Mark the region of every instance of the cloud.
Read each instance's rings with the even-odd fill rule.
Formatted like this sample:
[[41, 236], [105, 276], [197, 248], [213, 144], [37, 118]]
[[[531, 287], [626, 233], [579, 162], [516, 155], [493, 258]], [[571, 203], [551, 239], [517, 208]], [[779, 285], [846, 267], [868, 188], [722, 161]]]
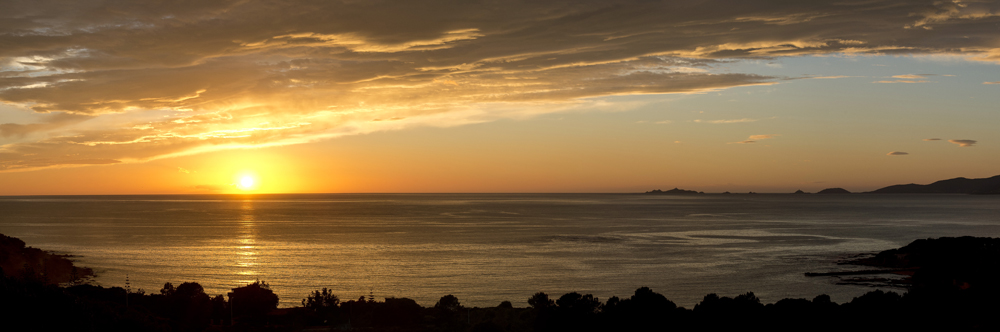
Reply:
[[192, 188], [196, 191], [199, 191], [214, 192], [226, 189], [228, 189], [228, 186], [210, 185], [197, 185]]
[[983, 82], [983, 84], [1000, 84], [1000, 81], [994, 81], [992, 82]]
[[757, 142], [758, 141], [766, 139], [770, 139], [780, 135], [752, 135], [748, 137], [748, 139], [743, 141], [733, 142], [727, 143], [730, 144], [752, 144]]
[[[643, 1], [502, 1], [491, 7], [474, 2], [404, 1], [159, 2], [123, 0], [112, 6], [96, 1], [40, 0], [5, 3], [0, 23], [0, 101], [51, 115], [33, 123], [9, 121], [0, 125], [0, 136], [20, 140], [0, 147], [0, 171], [114, 162], [137, 162], [210, 151], [295, 144], [344, 136], [422, 126], [446, 127], [593, 107], [597, 97], [651, 94], [692, 94], [744, 86], [775, 84], [787, 78], [727, 71], [723, 66], [735, 59], [774, 59], [782, 56], [944, 54], [1000, 64], [993, 30], [999, 21], [1000, 3], [916, 1], [888, 4], [882, 1], [734, 2], [729, 1], [671, 2]], [[902, 78], [891, 83], [919, 83], [920, 79]], [[282, 18], [262, 22], [261, 17]]]
[[177, 171], [180, 173], [190, 174], [191, 172], [191, 171], [181, 167], [177, 167]]
[[926, 138], [928, 139], [923, 139], [923, 141], [939, 141], [942, 139], [938, 138]]
[[856, 76], [836, 75], [832, 75], [834, 76], [819, 76], [807, 77], [805, 78], [814, 79], [837, 79], [844, 78], [859, 77], [857, 76]]
[[930, 81], [922, 80], [882, 80], [880, 81], [875, 81], [872, 83], [926, 83]]
[[977, 142], [976, 140], [964, 139], [951, 139], [947, 141], [951, 142], [949, 143], [957, 144], [961, 147], [973, 147]]
[[759, 120], [757, 119], [741, 118], [743, 119], [716, 120], [703, 120], [697, 119], [692, 121], [698, 123], [720, 124], [739, 123], [755, 122]]
[[46, 115], [41, 123], [22, 124], [12, 123], [6, 123], [0, 124], [0, 137], [8, 138], [9, 137], [24, 137], [33, 133], [52, 130], [85, 121], [91, 118], [91, 116], [63, 113], [60, 112]]
[[897, 151], [893, 151], [886, 154], [890, 156], [908, 155], [910, 154], [906, 152]]
[[905, 75], [898, 75], [892, 76], [893, 78], [908, 79], [922, 79], [926, 78], [926, 74], [919, 75], [913, 74], [909, 74]]

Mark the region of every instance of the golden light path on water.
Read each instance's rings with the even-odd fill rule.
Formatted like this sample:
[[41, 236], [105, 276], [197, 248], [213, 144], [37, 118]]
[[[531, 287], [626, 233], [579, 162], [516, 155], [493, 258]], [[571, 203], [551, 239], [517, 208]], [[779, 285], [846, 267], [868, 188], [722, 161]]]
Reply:
[[258, 230], [255, 221], [253, 200], [244, 200], [241, 205], [238, 238], [235, 247], [235, 265], [236, 272], [234, 276], [233, 284], [240, 285], [254, 282], [260, 274], [258, 270], [259, 249], [257, 245], [257, 234]]

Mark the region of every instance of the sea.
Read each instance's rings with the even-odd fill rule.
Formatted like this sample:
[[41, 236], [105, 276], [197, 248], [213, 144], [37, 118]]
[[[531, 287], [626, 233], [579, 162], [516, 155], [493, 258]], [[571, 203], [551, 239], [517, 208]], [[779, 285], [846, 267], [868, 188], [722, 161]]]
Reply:
[[131, 290], [157, 294], [165, 283], [198, 282], [212, 297], [260, 279], [280, 297], [280, 307], [297, 306], [309, 293], [327, 287], [341, 299], [404, 297], [430, 307], [445, 295], [455, 295], [464, 306], [489, 307], [506, 300], [521, 308], [534, 293], [544, 292], [555, 298], [569, 292], [592, 294], [603, 301], [612, 296], [630, 297], [638, 287], [646, 287], [689, 309], [709, 293], [731, 297], [751, 291], [767, 304], [785, 298], [807, 298], [826, 293], [839, 304], [876, 288], [862, 284], [843, 285], [840, 277], [807, 277], [803, 273], [852, 270], [860, 267], [837, 264], [844, 259], [903, 246], [916, 239], [961, 236], [1000, 237], [1000, 195], [855, 194], [841, 195], [748, 194], [660, 195], [632, 194], [278, 194], [270, 195], [50, 196], [0, 196], [0, 233], [24, 240], [30, 246], [71, 256], [77, 265], [95, 269], [94, 283], [108, 287], [127, 287]]

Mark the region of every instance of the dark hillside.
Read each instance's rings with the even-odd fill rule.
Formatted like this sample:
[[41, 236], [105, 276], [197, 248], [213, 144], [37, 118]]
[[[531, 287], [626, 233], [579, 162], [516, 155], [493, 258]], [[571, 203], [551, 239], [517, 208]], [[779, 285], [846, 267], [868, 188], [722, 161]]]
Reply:
[[94, 275], [90, 268], [75, 267], [71, 261], [63, 256], [57, 255], [38, 249], [26, 246], [25, 242], [19, 239], [0, 234], [0, 267], [4, 273], [10, 276], [25, 277], [42, 281], [48, 284], [56, 284], [74, 281]]
[[888, 193], [892, 194], [905, 193], [942, 194], [1000, 194], [1000, 175], [988, 178], [970, 179], [962, 177], [951, 179], [938, 181], [927, 185], [912, 184], [896, 185], [885, 187], [869, 193]]

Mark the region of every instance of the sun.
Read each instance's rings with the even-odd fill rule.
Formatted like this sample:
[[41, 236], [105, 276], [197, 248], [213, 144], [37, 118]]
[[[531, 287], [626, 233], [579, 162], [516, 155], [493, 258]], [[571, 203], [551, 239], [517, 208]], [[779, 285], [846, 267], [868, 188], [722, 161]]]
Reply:
[[258, 189], [259, 182], [255, 174], [248, 174], [244, 173], [236, 176], [234, 186], [239, 189], [245, 191], [255, 190]]
[[255, 182], [253, 178], [249, 176], [244, 176], [244, 177], [240, 179], [240, 186], [241, 188], [246, 190], [247, 189], [252, 188]]

